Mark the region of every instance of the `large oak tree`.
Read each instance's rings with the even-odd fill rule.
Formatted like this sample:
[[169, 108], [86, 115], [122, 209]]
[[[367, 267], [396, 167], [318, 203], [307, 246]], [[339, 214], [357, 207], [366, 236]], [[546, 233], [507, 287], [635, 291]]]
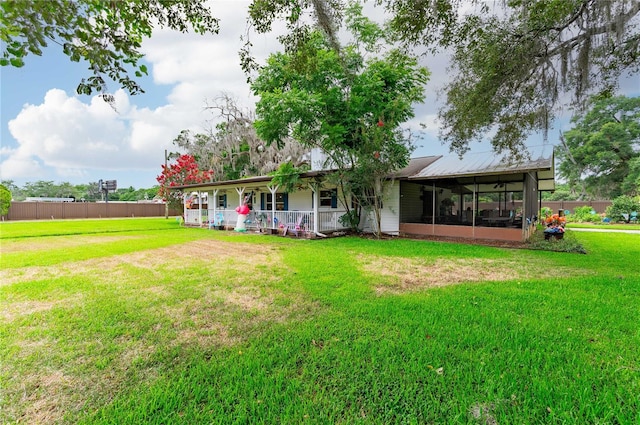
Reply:
[[2, 43], [2, 55], [0, 65], [22, 67], [28, 54], [41, 55], [50, 44], [59, 45], [61, 50], [74, 62], [86, 61], [91, 75], [81, 81], [76, 89], [79, 94], [101, 93], [106, 100], [114, 101], [107, 87], [108, 78], [133, 95], [144, 92], [136, 80], [148, 73], [147, 67], [140, 61], [143, 55], [140, 50], [142, 41], [151, 36], [155, 27], [164, 27], [183, 32], [191, 30], [199, 34], [218, 33], [218, 22], [206, 5], [206, 0], [147, 0], [125, 1], [83, 0], [5, 0], [0, 3], [0, 39]]
[[[445, 89], [446, 102], [441, 112], [442, 136], [454, 152], [464, 153], [473, 141], [490, 138], [496, 151], [509, 150], [518, 155], [523, 153], [523, 143], [532, 132], [546, 132], [559, 112], [569, 107], [583, 108], [585, 99], [594, 93], [613, 94], [621, 76], [637, 73], [640, 65], [639, 0], [509, 0], [490, 2], [475, 0], [376, 0], [392, 17], [391, 25], [400, 40], [413, 47], [451, 53], [451, 81]], [[284, 21], [290, 31], [280, 38], [289, 52], [304, 45], [304, 29], [309, 26], [320, 27], [335, 46], [347, 0], [254, 0], [250, 8], [252, 23], [258, 32], [270, 31], [275, 21]], [[251, 61], [250, 46], [249, 41], [243, 53], [245, 69], [254, 69], [256, 64]]]
[[587, 113], [578, 115], [572, 120], [573, 128], [563, 133], [561, 137], [562, 144], [558, 152], [558, 159], [560, 160], [559, 173], [573, 188], [580, 188], [581, 198], [612, 199], [623, 194], [634, 195], [637, 189], [635, 182], [638, 178], [636, 169], [640, 155], [640, 97], [630, 98], [620, 96], [611, 98], [594, 98]]
[[213, 170], [213, 181], [232, 180], [250, 176], [265, 175], [276, 170], [280, 164], [289, 161], [298, 166], [304, 162], [308, 152], [303, 146], [289, 138], [284, 139], [279, 145], [274, 144], [270, 145], [258, 137], [254, 124], [255, 114], [252, 109], [243, 107], [229, 94], [224, 93], [208, 102], [206, 108], [213, 113], [211, 122], [217, 123], [205, 132], [195, 133], [189, 130], [184, 130], [175, 138], [173, 142], [180, 152], [189, 154], [193, 156], [201, 169]]

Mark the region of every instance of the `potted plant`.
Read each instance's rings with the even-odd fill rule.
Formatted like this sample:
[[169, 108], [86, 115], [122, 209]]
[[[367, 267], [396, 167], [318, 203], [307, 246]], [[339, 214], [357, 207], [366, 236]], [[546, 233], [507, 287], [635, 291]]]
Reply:
[[566, 218], [563, 216], [565, 215], [555, 214], [548, 215], [542, 220], [546, 227], [544, 231], [544, 235], [546, 240], [553, 238], [558, 239], [562, 239], [564, 235], [565, 230]]

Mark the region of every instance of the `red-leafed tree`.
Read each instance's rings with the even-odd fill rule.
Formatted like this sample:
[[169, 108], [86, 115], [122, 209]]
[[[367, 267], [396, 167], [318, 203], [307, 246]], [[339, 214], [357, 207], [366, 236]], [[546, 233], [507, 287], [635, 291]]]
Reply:
[[186, 154], [178, 156], [175, 162], [166, 166], [162, 164], [162, 173], [156, 179], [160, 186], [158, 194], [174, 208], [180, 208], [183, 193], [179, 190], [172, 190], [173, 187], [212, 181], [213, 177], [213, 171], [209, 170], [200, 170], [194, 156]]

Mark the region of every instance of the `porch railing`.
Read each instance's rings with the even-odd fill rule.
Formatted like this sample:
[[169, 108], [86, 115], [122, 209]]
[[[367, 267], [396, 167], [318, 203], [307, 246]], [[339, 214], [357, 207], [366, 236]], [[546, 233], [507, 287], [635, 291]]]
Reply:
[[330, 211], [318, 211], [318, 231], [321, 233], [325, 232], [329, 232], [348, 229], [340, 223], [339, 218], [347, 212], [344, 210], [332, 210]]
[[[313, 211], [276, 211], [275, 214], [271, 211], [263, 210], [253, 210], [247, 215], [246, 224], [246, 229], [284, 229], [285, 227], [290, 231], [313, 231], [314, 227], [314, 215]], [[236, 226], [238, 214], [233, 210], [202, 210], [202, 218], [199, 214], [200, 210], [196, 209], [186, 210], [185, 223], [193, 225], [200, 225], [208, 223], [232, 228]], [[347, 229], [340, 223], [339, 219], [346, 211], [342, 210], [318, 211], [318, 230], [320, 233], [337, 231]]]
[[[188, 224], [195, 225], [193, 224], [199, 225], [205, 222], [206, 218], [202, 217], [202, 221], [200, 215], [200, 210], [196, 209], [188, 209], [185, 211], [185, 215], [184, 219], [186, 224]], [[203, 210], [203, 216], [205, 215], [206, 210]]]

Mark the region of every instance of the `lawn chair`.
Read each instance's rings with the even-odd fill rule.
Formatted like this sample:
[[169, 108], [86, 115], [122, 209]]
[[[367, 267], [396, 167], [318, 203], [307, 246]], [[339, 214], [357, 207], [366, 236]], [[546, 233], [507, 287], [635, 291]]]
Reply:
[[213, 224], [215, 228], [220, 229], [222, 228], [224, 220], [224, 215], [222, 212], [218, 212], [215, 217], [213, 221]]
[[256, 222], [257, 230], [258, 232], [262, 232], [265, 230], [265, 226], [267, 222], [267, 215], [264, 213], [258, 213], [260, 214], [256, 214]]
[[304, 214], [300, 214], [295, 224], [288, 225], [290, 231], [294, 233], [297, 238], [299, 236], [299, 232], [303, 233], [305, 229], [304, 223], [304, 219], [305, 215]]

